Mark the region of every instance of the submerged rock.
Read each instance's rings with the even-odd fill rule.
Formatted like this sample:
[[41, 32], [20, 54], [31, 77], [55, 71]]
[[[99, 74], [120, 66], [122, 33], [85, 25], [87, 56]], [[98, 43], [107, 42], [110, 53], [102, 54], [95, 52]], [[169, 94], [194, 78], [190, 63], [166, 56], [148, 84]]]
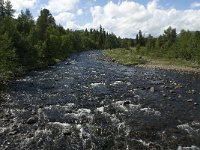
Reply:
[[27, 124], [34, 124], [38, 122], [38, 117], [31, 117], [27, 120]]

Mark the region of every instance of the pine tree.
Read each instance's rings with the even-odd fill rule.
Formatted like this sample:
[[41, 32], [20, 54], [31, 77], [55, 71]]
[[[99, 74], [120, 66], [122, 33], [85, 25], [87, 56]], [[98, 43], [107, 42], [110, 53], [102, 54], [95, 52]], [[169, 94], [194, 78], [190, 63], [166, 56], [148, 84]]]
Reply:
[[7, 33], [3, 33], [3, 35], [1, 31], [0, 32], [0, 83], [2, 80], [6, 80], [8, 77], [13, 76], [16, 68], [16, 61], [15, 63], [16, 59], [15, 50], [13, 46], [13, 44], [11, 40], [11, 39]]
[[152, 50], [154, 47], [154, 40], [152, 35], [150, 33], [149, 36], [148, 35], [146, 46], [148, 50]]
[[15, 10], [14, 10], [10, 1], [8, 0], [5, 2], [5, 16], [9, 17], [13, 17], [14, 15]]
[[5, 13], [4, 0], [0, 0], [0, 17], [5, 17]]
[[25, 12], [21, 11], [21, 13], [18, 17], [17, 28], [19, 32], [25, 35], [28, 35], [30, 33], [31, 29], [34, 25], [34, 21], [31, 12], [30, 14], [30, 10], [26, 9], [26, 10]]
[[45, 41], [46, 31], [48, 26], [53, 26], [55, 27], [56, 25], [55, 20], [52, 15], [48, 9], [43, 9], [42, 11], [41, 9], [40, 16], [39, 16], [37, 21], [37, 25], [39, 32], [39, 38], [41, 41]]
[[140, 47], [141, 46], [145, 46], [144, 42], [144, 38], [142, 34], [142, 32], [143, 31], [139, 30], [138, 39]]

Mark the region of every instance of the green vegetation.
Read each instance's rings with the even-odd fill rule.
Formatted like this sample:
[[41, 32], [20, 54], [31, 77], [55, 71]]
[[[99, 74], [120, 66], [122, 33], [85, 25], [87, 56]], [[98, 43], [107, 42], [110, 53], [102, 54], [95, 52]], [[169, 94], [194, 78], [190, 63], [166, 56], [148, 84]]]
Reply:
[[104, 52], [105, 56], [115, 60], [120, 63], [126, 65], [133, 65], [144, 64], [166, 68], [170, 66], [173, 66], [173, 68], [200, 68], [200, 32], [198, 31], [192, 32], [183, 30], [177, 35], [176, 31], [177, 30], [170, 27], [168, 29], [163, 32], [165, 33], [157, 38], [155, 38], [149, 34], [148, 38], [143, 36], [141, 31], [136, 35], [136, 39], [134, 40], [134, 44], [135, 48], [130, 48], [129, 46], [125, 49], [114, 49], [110, 51], [106, 51]]
[[146, 62], [146, 60], [140, 55], [138, 55], [135, 48], [129, 49], [122, 48], [118, 48], [118, 49], [109, 50], [105, 50], [104, 53], [104, 55], [108, 58], [112, 59], [112, 61], [116, 61], [120, 64], [127, 65], [132, 65], [145, 64]]
[[49, 10], [45, 9], [41, 10], [40, 14], [37, 20], [38, 21], [34, 21], [31, 13], [28, 9], [21, 12], [17, 19], [13, 18], [14, 10], [12, 9], [12, 5], [10, 1], [0, 0], [0, 84], [5, 81], [15, 76], [26, 72], [35, 69], [43, 67], [54, 64], [66, 58], [70, 53], [84, 50], [105, 49], [109, 49], [126, 46], [129, 40], [125, 40], [117, 37], [113, 34], [107, 32], [100, 26], [99, 30], [94, 29], [90, 29], [74, 31], [68, 29], [66, 30], [61, 26], [56, 24], [55, 20]]
[[166, 68], [170, 66], [174, 68], [172, 69], [180, 69], [184, 67], [185, 68], [196, 68], [196, 69], [200, 68], [199, 64], [195, 62], [184, 60], [186, 59], [174, 58], [160, 57], [155, 55], [151, 55], [145, 54], [147, 55], [140, 54], [143, 53], [148, 49], [146, 47], [142, 47], [141, 49], [140, 47], [140, 52], [135, 48], [131, 48], [127, 49], [123, 48], [119, 48], [110, 50], [105, 50], [104, 53], [105, 57], [109, 58], [110, 60], [115, 61], [120, 64], [129, 66], [136, 65], [140, 65], [152, 67], [156, 67]]

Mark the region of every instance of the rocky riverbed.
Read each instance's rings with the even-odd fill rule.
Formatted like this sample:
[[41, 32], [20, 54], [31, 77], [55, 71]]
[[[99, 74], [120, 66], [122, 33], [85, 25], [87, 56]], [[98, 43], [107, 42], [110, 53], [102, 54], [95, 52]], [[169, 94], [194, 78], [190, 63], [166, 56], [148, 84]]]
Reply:
[[200, 150], [200, 75], [189, 74], [173, 71], [169, 71], [136, 67], [128, 67], [105, 61], [100, 51], [94, 52], [86, 52], [75, 54], [65, 61], [57, 65], [52, 66], [45, 70], [32, 72], [27, 75], [9, 83], [7, 92], [2, 93], [3, 99], [0, 104], [0, 149], [17, 150], [37, 149], [72, 150], [95, 149], [102, 150], [107, 149], [132, 150], [136, 149], [141, 150], [149, 149], [162, 150], [168, 149], [185, 150]]

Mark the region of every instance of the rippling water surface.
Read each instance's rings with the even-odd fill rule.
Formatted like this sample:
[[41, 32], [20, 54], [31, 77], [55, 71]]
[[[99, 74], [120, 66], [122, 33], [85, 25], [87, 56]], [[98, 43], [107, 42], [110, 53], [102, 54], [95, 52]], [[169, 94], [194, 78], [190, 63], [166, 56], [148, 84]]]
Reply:
[[153, 149], [156, 150], [174, 149], [179, 150], [200, 150], [200, 76], [198, 75], [181, 73], [170, 71], [121, 66], [104, 60], [100, 51], [94, 52], [85, 52], [73, 55], [66, 61], [42, 71], [31, 72], [26, 76], [18, 79], [10, 83], [8, 92], [3, 93], [4, 100], [0, 105], [0, 149], [25, 149], [23, 150], [32, 149], [76, 150], [91, 149], [137, 150]]

